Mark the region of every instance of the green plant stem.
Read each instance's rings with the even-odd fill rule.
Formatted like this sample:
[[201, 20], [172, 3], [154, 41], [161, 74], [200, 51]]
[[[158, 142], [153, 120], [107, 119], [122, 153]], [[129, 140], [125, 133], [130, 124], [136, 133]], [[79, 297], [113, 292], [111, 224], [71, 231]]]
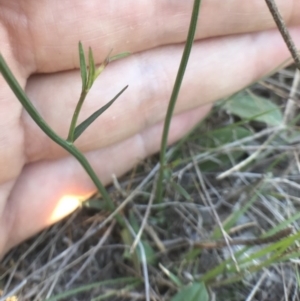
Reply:
[[[79, 163], [80, 163], [91, 179], [95, 185], [105, 201], [106, 201], [110, 211], [114, 211], [116, 208], [114, 204], [107, 191], [99, 179], [91, 166], [88, 161], [85, 157], [74, 145], [63, 140], [64, 143], [67, 143], [68, 147], [64, 147], [66, 146], [61, 144], [60, 145], [76, 158]], [[117, 220], [120, 225], [124, 225], [124, 223], [120, 215], [119, 214], [115, 216]]]
[[[0, 70], [3, 76], [14, 93], [24, 108], [35, 122], [46, 135], [55, 142], [75, 157], [85, 170], [88, 174], [102, 196], [107, 203], [111, 211], [115, 210], [115, 206], [104, 186], [102, 184], [94, 171], [87, 160], [79, 150], [70, 142], [65, 140], [55, 133], [45, 121], [38, 112], [32, 104], [30, 100], [27, 96], [10, 70], [4, 59], [0, 53]], [[123, 225], [122, 219], [119, 214], [116, 218], [119, 223]]]
[[81, 93], [80, 98], [76, 106], [71, 122], [68, 135], [67, 141], [72, 142], [74, 141], [74, 135], [77, 122], [79, 114], [81, 110], [81, 108], [89, 90], [83, 89]]
[[166, 155], [168, 136], [170, 125], [176, 102], [184, 75], [187, 65], [192, 47], [196, 30], [201, 0], [195, 0], [194, 2], [192, 14], [187, 39], [182, 57], [179, 68], [174, 85], [170, 99], [164, 124], [163, 133], [161, 142], [160, 155], [160, 168], [158, 180], [157, 184], [156, 201], [160, 203], [162, 199], [163, 187], [164, 170], [166, 162]]

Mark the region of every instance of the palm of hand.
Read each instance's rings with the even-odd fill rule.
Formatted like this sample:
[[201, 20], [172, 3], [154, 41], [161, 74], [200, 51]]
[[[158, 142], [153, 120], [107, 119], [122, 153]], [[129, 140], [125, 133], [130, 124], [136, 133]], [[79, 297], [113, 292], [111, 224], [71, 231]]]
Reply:
[[[78, 141], [77, 146], [84, 152], [104, 183], [109, 183], [112, 174], [121, 175], [140, 160], [158, 150], [163, 119], [182, 51], [190, 16], [192, 1], [170, 3], [166, 0], [144, 1], [138, 4], [132, 0], [116, 7], [114, 1], [99, 4], [99, 1], [67, 1], [53, 2], [33, 1], [0, 1], [0, 30], [1, 52], [38, 110], [53, 129], [62, 136], [66, 137], [71, 117], [79, 96], [81, 86], [77, 48], [78, 40], [93, 48], [96, 62], [100, 63], [112, 47], [115, 53], [130, 51], [133, 56], [112, 64], [95, 84], [84, 105], [80, 118], [84, 119], [114, 96], [123, 87], [129, 83], [129, 89]], [[66, 195], [87, 195], [93, 191], [94, 187], [80, 165], [46, 137], [24, 112], [2, 77], [0, 77], [0, 254], [4, 252], [22, 240], [73, 211], [78, 205], [77, 201], [65, 203], [62, 197]], [[189, 66], [178, 101], [169, 139], [170, 143], [177, 140], [196, 124], [209, 110], [211, 102], [236, 91], [274, 68], [287, 57], [288, 53], [279, 35], [275, 31], [247, 34], [253, 31], [265, 30], [274, 26], [263, 1], [255, 1], [250, 5], [242, 4], [237, 0], [233, 0], [223, 6], [216, 0], [211, 0], [203, 4], [200, 14], [199, 30]], [[296, 43], [300, 41], [300, 29], [299, 25], [300, 3], [292, 5], [292, 1], [281, 0], [280, 7], [289, 20], [290, 24], [295, 26], [293, 31]], [[238, 2], [240, 14], [233, 13]], [[237, 36], [228, 36], [234, 33], [245, 33]], [[222, 36], [218, 38], [204, 39], [203, 38]]]

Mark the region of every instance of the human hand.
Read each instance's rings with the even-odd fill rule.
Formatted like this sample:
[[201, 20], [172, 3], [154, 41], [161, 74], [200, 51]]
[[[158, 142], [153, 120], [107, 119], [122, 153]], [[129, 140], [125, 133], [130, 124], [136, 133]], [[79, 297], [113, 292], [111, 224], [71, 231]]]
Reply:
[[[79, 96], [81, 84], [77, 46], [80, 39], [85, 47], [91, 46], [97, 63], [101, 62], [112, 48], [115, 53], [130, 51], [132, 56], [110, 64], [95, 83], [84, 104], [79, 120], [84, 119], [109, 100], [128, 83], [129, 88], [75, 143], [85, 154], [103, 182], [110, 183], [112, 174], [121, 175], [132, 167], [140, 160], [159, 150], [164, 117], [183, 49], [192, 8], [193, 0], [179, 1], [154, 0], [141, 2], [130, 0], [124, 2], [108, 1], [33, 1], [0, 0], [0, 27], [1, 53], [37, 109], [49, 124], [59, 135], [66, 137], [71, 118]], [[169, 144], [179, 139], [206, 115], [213, 101], [237, 91], [270, 71], [290, 56], [287, 49], [276, 28], [263, 0], [244, 1], [234, 0], [229, 1], [207, 0], [202, 3], [195, 43], [179, 97], [169, 137]], [[73, 201], [62, 197], [88, 195], [96, 189], [77, 161], [67, 154], [41, 131], [24, 111], [4, 80], [0, 78], [0, 257], [11, 247], [73, 211], [79, 204], [75, 197]], [[289, 25], [296, 44], [300, 46], [300, 3], [292, 0], [278, 0], [277, 4]]]

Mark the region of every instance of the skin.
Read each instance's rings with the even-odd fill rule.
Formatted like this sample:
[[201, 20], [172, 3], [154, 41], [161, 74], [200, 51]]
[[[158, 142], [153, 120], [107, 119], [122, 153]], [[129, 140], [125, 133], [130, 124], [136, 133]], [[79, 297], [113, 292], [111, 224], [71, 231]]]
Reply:
[[[119, 177], [141, 160], [159, 150], [164, 115], [180, 60], [187, 32], [193, 1], [146, 0], [142, 1], [94, 1], [64, 0], [60, 1], [10, 0], [0, 0], [0, 30], [1, 52], [17, 78], [38, 110], [53, 129], [62, 136], [66, 137], [72, 114], [79, 96], [81, 86], [77, 45], [80, 39], [86, 48], [92, 46], [96, 62], [100, 63], [112, 48], [114, 54], [130, 50], [131, 56], [111, 64], [96, 82], [84, 104], [79, 121], [84, 119], [114, 96], [120, 89], [129, 83], [129, 88], [114, 105], [93, 124], [76, 143], [85, 154], [103, 182], [110, 183], [112, 173]], [[176, 108], [168, 143], [173, 143], [181, 137], [206, 115], [214, 101], [235, 92], [269, 72], [290, 56], [277, 30], [263, 0], [244, 1], [236, 0], [221, 1], [217, 0], [205, 0], [202, 5], [195, 44]], [[1, 76], [0, 78], [0, 257], [18, 243], [69, 214], [78, 206], [79, 202], [75, 199], [66, 202], [65, 196], [87, 196], [96, 189], [79, 164], [45, 136], [26, 114]], [[290, 29], [296, 45], [300, 47], [300, 1], [276, 0], [279, 8]]]

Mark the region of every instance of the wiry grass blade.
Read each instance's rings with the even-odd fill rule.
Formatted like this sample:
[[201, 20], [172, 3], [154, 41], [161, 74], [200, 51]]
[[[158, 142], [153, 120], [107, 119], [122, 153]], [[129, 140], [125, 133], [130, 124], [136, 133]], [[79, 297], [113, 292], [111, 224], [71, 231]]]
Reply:
[[128, 87], [129, 86], [126, 86], [110, 101], [102, 107], [81, 123], [75, 128], [74, 135], [74, 141], [87, 129], [89, 125], [90, 125], [104, 112], [111, 106], [114, 102]]
[[124, 284], [131, 283], [139, 281], [138, 279], [131, 277], [125, 277], [127, 278], [122, 278], [109, 280], [95, 283], [92, 283], [87, 285], [81, 286], [72, 290], [64, 292], [58, 295], [49, 298], [44, 301], [57, 301], [67, 297], [70, 297], [82, 292], [89, 291], [94, 288], [98, 288], [102, 286], [109, 285]]

